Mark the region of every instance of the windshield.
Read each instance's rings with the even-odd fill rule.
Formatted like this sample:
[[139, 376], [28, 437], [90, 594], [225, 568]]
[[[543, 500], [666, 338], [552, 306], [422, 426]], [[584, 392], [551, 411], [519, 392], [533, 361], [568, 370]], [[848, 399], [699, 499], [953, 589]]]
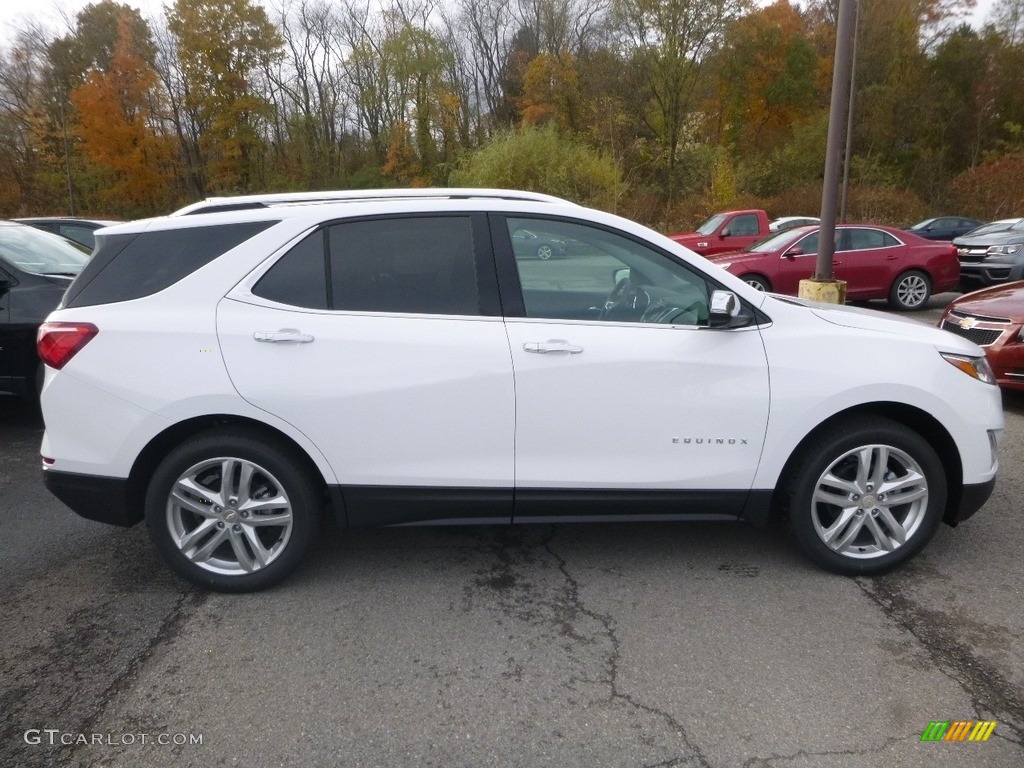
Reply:
[[716, 214], [703, 223], [701, 226], [696, 229], [696, 233], [703, 235], [709, 235], [715, 232], [717, 229], [726, 218], [726, 214]]
[[746, 249], [748, 252], [763, 253], [787, 248], [796, 240], [809, 232], [808, 228], [796, 228], [782, 231], [769, 236], [753, 244]]
[[90, 255], [82, 252], [61, 237], [41, 231], [26, 225], [9, 224], [0, 226], [0, 256], [13, 265], [26, 272], [43, 275], [77, 275], [89, 260]]
[[924, 228], [936, 220], [937, 219], [926, 219], [914, 225], [909, 229], [915, 230]]

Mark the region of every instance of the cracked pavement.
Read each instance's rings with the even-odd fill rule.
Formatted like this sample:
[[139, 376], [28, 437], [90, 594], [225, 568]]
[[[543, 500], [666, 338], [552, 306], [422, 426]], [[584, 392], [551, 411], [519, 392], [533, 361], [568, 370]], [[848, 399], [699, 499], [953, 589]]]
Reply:
[[[0, 402], [0, 570], [4, 578], [0, 692], [4, 714], [0, 766], [600, 766], [740, 768], [848, 766], [1020, 766], [1024, 764], [1024, 519], [1023, 515], [1024, 397], [1006, 397], [1008, 429], [994, 497], [976, 517], [954, 530], [944, 527], [913, 564], [884, 577], [852, 579], [830, 575], [810, 565], [783, 533], [709, 523], [325, 531], [311, 562], [280, 588], [252, 596], [203, 594], [183, 585], [162, 566], [142, 527], [122, 531], [78, 519], [41, 488], [36, 455], [41, 428], [39, 417], [10, 401]], [[202, 734], [202, 745], [24, 743], [25, 730], [48, 728], [69, 734]], [[921, 743], [920, 734], [931, 720], [998, 720], [987, 743]]]

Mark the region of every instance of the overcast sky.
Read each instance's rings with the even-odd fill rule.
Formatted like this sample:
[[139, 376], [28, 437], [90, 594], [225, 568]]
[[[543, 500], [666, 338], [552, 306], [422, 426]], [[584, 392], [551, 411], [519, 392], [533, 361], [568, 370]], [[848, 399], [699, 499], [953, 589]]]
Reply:
[[[11, 26], [28, 19], [40, 20], [53, 30], [64, 30], [66, 26], [63, 17], [73, 20], [76, 12], [94, 0], [0, 0], [0, 27], [3, 31], [2, 38], [9, 38]], [[169, 5], [173, 0], [122, 0], [123, 3], [138, 9], [146, 19], [162, 16], [164, 4]], [[971, 19], [973, 25], [979, 28], [985, 20], [994, 0], [978, 0], [977, 8]], [[269, 5], [265, 0], [256, 0], [264, 5]], [[765, 4], [769, 0], [759, 0]]]

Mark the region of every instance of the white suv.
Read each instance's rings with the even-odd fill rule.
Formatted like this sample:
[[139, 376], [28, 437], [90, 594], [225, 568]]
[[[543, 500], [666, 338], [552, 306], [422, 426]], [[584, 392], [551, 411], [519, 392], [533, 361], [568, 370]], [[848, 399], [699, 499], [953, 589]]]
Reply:
[[[955, 525], [982, 507], [994, 485], [1003, 419], [1000, 396], [980, 348], [952, 334], [878, 314], [766, 295], [641, 225], [547, 196], [507, 191], [450, 189], [277, 195], [214, 199], [159, 218], [102, 229], [95, 255], [38, 334], [47, 373], [41, 399], [47, 429], [41, 449], [46, 486], [76, 512], [91, 519], [128, 526], [145, 519], [157, 548], [176, 572], [201, 585], [230, 592], [258, 589], [283, 579], [308, 553], [325, 510], [346, 526], [424, 523], [518, 523], [609, 520], [742, 519], [763, 526], [787, 519], [800, 545], [815, 562], [841, 573], [877, 573], [915, 554], [943, 521]], [[514, 240], [521, 231], [565, 246], [557, 260], [516, 253]]]

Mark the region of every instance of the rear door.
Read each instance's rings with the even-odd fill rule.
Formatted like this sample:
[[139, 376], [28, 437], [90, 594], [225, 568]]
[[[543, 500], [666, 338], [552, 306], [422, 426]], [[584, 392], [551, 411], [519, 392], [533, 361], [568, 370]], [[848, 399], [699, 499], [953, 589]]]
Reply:
[[866, 227], [850, 227], [839, 230], [842, 264], [836, 270], [837, 278], [847, 281], [847, 295], [851, 298], [886, 298], [892, 281], [900, 270], [906, 247], [892, 235], [882, 230]]
[[414, 216], [341, 221], [318, 228], [286, 251], [266, 271], [257, 271], [223, 300], [218, 309], [218, 333], [229, 373], [238, 391], [249, 402], [282, 418], [309, 437], [325, 455], [339, 479], [350, 524], [382, 524], [462, 518], [510, 519], [514, 463], [514, 399], [511, 357], [499, 307], [486, 216]]

